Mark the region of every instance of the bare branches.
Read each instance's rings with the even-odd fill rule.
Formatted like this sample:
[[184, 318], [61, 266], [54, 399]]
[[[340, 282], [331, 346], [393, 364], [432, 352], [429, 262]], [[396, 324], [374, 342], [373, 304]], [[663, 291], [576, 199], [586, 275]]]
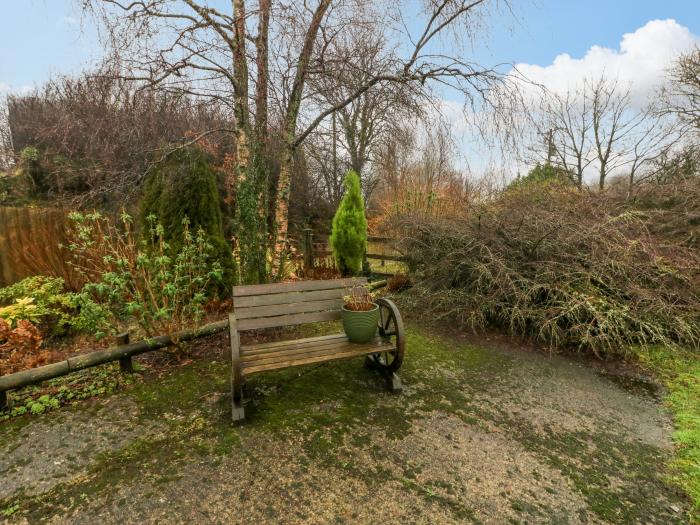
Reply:
[[540, 111], [538, 129], [540, 135], [546, 138], [546, 156], [549, 163], [555, 162], [565, 170], [579, 187], [583, 186], [585, 174], [595, 169], [599, 189], [604, 189], [611, 175], [625, 175], [630, 187], [640, 180], [641, 172], [652, 167], [653, 161], [672, 148], [679, 138], [678, 130], [673, 121], [663, 119], [652, 105], [639, 109], [632, 104], [629, 87], [621, 86], [617, 80], [602, 76], [593, 80], [587, 79], [580, 88], [569, 91], [565, 95], [548, 94]]
[[685, 130], [697, 135], [700, 131], [700, 47], [696, 47], [694, 50], [680, 57], [671, 71], [671, 86], [662, 93], [664, 105], [663, 113], [675, 115], [684, 124]]

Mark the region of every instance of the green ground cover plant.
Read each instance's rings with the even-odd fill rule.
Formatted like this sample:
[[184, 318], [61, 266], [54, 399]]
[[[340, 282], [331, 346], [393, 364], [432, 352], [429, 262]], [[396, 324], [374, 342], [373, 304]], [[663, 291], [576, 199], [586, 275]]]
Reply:
[[689, 494], [693, 503], [693, 517], [700, 522], [700, 361], [696, 353], [678, 348], [654, 347], [638, 353], [636, 358], [653, 372], [661, 377], [667, 389], [665, 401], [673, 414], [676, 428], [673, 435], [676, 446], [676, 457], [673, 464], [677, 472], [672, 479]]

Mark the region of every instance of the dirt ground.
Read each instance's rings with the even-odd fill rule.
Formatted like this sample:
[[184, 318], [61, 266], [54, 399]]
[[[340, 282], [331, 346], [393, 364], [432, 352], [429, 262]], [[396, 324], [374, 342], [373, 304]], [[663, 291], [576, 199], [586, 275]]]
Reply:
[[375, 373], [362, 367], [362, 359], [269, 373], [253, 378], [249, 385], [248, 422], [239, 428], [231, 426], [224, 336], [220, 336], [211, 356], [156, 376], [148, 374], [114, 394], [36, 416], [26, 416], [0, 424], [0, 518], [12, 523], [416, 523], [660, 523], [686, 523], [687, 500], [669, 484], [665, 465], [671, 452], [670, 421], [653, 392], [628, 386], [582, 362], [516, 348], [503, 340], [466, 341], [410, 326], [406, 359], [401, 375], [407, 389], [400, 396], [390, 395]]

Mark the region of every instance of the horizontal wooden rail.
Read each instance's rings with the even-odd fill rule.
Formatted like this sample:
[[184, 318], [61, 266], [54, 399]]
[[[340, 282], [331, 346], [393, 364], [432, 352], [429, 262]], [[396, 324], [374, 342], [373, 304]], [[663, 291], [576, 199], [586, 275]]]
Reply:
[[368, 253], [365, 258], [372, 259], [404, 262], [408, 259], [404, 256], [399, 255], [377, 254]]
[[389, 243], [391, 242], [398, 241], [396, 240], [398, 239], [389, 237], [373, 236], [368, 236], [368, 241], [371, 242]]
[[[369, 253], [365, 255], [369, 259], [383, 260], [392, 261], [405, 262], [407, 258], [404, 256], [399, 255], [381, 254], [377, 254]], [[314, 257], [319, 258], [328, 257], [332, 255], [332, 251], [318, 250], [314, 250]]]
[[166, 335], [88, 353], [69, 358], [63, 361], [11, 374], [0, 376], [0, 403], [0, 408], [4, 408], [3, 402], [6, 403], [6, 391], [12, 390], [69, 374], [73, 372], [144, 353], [182, 342], [224, 331], [228, 329], [228, 319], [206, 325], [197, 329], [181, 331], [171, 335]]

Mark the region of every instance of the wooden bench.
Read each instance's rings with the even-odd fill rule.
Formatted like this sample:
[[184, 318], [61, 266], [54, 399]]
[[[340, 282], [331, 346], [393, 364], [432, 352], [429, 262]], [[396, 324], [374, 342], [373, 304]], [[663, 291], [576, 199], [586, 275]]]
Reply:
[[231, 380], [233, 421], [238, 422], [245, 418], [243, 399], [243, 382], [249, 375], [265, 371], [360, 356], [365, 356], [365, 365], [380, 372], [386, 380], [391, 391], [398, 392], [403, 388], [396, 372], [402, 364], [405, 345], [403, 325], [399, 311], [389, 299], [380, 298], [377, 302], [380, 308], [379, 330], [376, 338], [368, 344], [355, 344], [348, 341], [344, 333], [293, 340], [288, 340], [241, 346], [239, 332], [248, 330], [295, 325], [340, 319], [344, 296], [353, 285], [366, 284], [365, 278], [355, 278], [258, 285], [236, 286], [233, 290], [233, 311], [229, 316], [230, 338], [232, 357], [232, 376]]

